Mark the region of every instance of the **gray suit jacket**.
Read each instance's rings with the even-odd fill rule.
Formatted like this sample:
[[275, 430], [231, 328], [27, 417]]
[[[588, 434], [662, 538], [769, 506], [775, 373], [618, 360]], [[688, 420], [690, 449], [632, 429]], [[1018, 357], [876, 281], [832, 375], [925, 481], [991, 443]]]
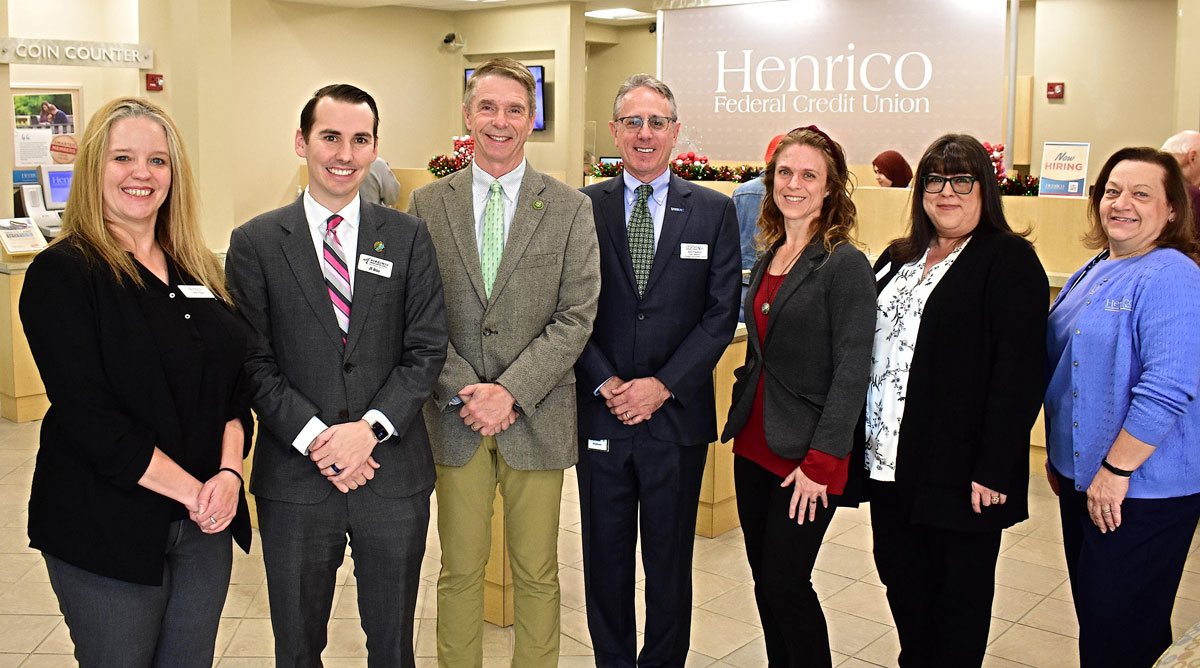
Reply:
[[469, 461], [479, 445], [480, 436], [465, 425], [452, 401], [463, 387], [478, 382], [499, 382], [514, 396], [521, 417], [497, 438], [499, 450], [510, 467], [525, 470], [566, 469], [577, 461], [574, 364], [591, 333], [600, 287], [599, 253], [590, 200], [570, 187], [527, 166], [517, 199], [516, 209], [489, 301], [485, 296], [475, 231], [470, 169], [465, 169], [412, 192], [409, 212], [424, 219], [432, 236], [445, 289], [450, 338], [447, 360], [424, 411], [437, 463], [458, 467]]
[[254, 329], [246, 371], [255, 389], [254, 407], [260, 420], [250, 491], [265, 498], [296, 503], [317, 503], [334, 489], [308, 458], [290, 444], [313, 415], [330, 425], [358, 420], [370, 408], [384, 412], [397, 434], [375, 448], [373, 455], [381, 466], [368, 486], [383, 497], [409, 496], [432, 487], [434, 475], [426, 428], [418, 413], [442, 367], [446, 352], [446, 317], [437, 262], [428, 232], [418, 219], [377, 205], [362, 202], [357, 251], [350, 259], [353, 268], [361, 254], [392, 262], [390, 279], [363, 271], [356, 272], [348, 342], [343, 346], [307, 224], [302, 199], [257, 217], [233, 231], [227, 255], [227, 281], [239, 309]]
[[736, 370], [729, 415], [722, 437], [725, 442], [737, 435], [749, 419], [760, 376], [765, 372], [763, 395], [763, 424], [768, 447], [778, 456], [800, 460], [813, 448], [839, 458], [847, 456], [855, 445], [855, 427], [863, 411], [869, 376], [875, 323], [876, 306], [871, 268], [863, 253], [846, 242], [829, 253], [818, 238], [805, 249], [773, 296], [762, 346], [753, 308], [755, 297], [779, 245], [762, 256], [755, 265], [746, 297], [747, 351], [745, 365]]

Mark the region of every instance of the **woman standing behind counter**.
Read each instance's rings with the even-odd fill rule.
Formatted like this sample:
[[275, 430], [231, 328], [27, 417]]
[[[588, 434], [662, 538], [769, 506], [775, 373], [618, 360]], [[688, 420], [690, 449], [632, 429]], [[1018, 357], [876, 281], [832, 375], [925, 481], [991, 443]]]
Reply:
[[847, 167], [841, 147], [813, 125], [791, 131], [779, 144], [764, 173], [765, 195], [759, 219], [759, 246], [767, 249], [754, 268], [744, 307], [748, 330], [746, 363], [737, 372], [730, 413], [722, 439], [734, 438], [736, 501], [771, 667], [831, 666], [831, 656], [825, 619], [810, 579], [819, 548], [847, 482], [850, 456], [866, 390], [874, 315], [874, 293], [869, 262], [849, 241], [857, 219], [849, 191]]
[[51, 404], [43, 422], [30, 499], [29, 530], [31, 547], [41, 550], [81, 667], [211, 666], [217, 629], [231, 571], [231, 534], [245, 550], [251, 534], [240, 474], [252, 431], [248, 396], [239, 388], [246, 341], [241, 322], [233, 312], [218, 261], [201, 241], [191, 170], [174, 124], [159, 107], [138, 98], [123, 98], [107, 103], [93, 116], [81, 144], [61, 236], [35, 259], [27, 272], [19, 307], [22, 322]]
[[1011, 230], [1004, 216], [998, 186], [988, 154], [977, 140], [967, 135], [946, 135], [934, 141], [917, 165], [908, 235], [892, 243], [875, 264], [879, 295], [866, 418], [869, 489], [875, 560], [895, 620], [901, 647], [898, 663], [903, 668], [966, 668], [982, 664], [990, 625], [995, 572], [1002, 530], [1027, 518], [1029, 436], [1043, 396], [1048, 279], [1031, 245]]
[[1180, 169], [1172, 155], [1149, 148], [1124, 148], [1108, 158], [1091, 195], [1089, 245], [1105, 249], [1070, 279], [1051, 310], [1046, 342], [1051, 379], [1046, 395], [1047, 475], [1059, 498], [1065, 550], [1079, 629], [1080, 660], [1082, 668], [1149, 668], [1172, 641], [1171, 614], [1187, 554], [1200, 514], [1200, 408], [1196, 399], [1200, 384], [1200, 269], [1196, 264], [1200, 249], [1192, 232], [1191, 209]]

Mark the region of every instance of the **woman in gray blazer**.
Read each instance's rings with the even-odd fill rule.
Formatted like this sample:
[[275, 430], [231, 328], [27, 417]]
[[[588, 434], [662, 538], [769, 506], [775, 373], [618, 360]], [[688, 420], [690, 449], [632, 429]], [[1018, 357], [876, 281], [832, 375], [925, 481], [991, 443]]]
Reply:
[[754, 268], [744, 304], [748, 346], [745, 364], [737, 370], [731, 409], [722, 440], [734, 439], [737, 502], [770, 666], [831, 666], [826, 623], [810, 578], [819, 547], [847, 481], [852, 447], [867, 388], [875, 306], [873, 277], [867, 258], [849, 242], [856, 220], [842, 147], [813, 125], [791, 131], [780, 143], [764, 173], [766, 191], [758, 221], [758, 245], [766, 251]]

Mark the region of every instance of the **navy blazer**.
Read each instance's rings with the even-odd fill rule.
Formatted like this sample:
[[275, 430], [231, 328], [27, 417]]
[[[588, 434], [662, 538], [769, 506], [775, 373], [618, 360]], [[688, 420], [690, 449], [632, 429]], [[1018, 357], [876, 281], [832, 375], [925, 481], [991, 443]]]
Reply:
[[[624, 180], [620, 177], [582, 189], [591, 198], [600, 250], [602, 285], [593, 333], [576, 365], [580, 439], [629, 439], [640, 426], [627, 427], [610, 413], [603, 398], [593, 393], [600, 384], [614, 375], [624, 380], [654, 376], [673, 394], [645, 425], [654, 439], [686, 445], [706, 444], [717, 439], [712, 371], [732, 338], [736, 326], [740, 288], [740, 245], [735, 207], [729, 197], [671, 175], [662, 228], [644, 296], [638, 299], [629, 251], [624, 206]], [[707, 250], [703, 259], [683, 258], [681, 252], [684, 243]]]

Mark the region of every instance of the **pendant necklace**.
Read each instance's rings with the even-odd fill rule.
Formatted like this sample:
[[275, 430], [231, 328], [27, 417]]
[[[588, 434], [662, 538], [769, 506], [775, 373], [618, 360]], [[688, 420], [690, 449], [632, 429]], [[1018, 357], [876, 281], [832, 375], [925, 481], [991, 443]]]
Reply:
[[772, 287], [772, 280], [773, 276], [769, 270], [769, 264], [766, 271], [767, 293], [767, 298], [763, 303], [760, 310], [764, 316], [768, 315], [771, 307], [771, 303], [790, 270], [794, 265], [802, 253], [805, 248], [801, 247], [786, 265]]

